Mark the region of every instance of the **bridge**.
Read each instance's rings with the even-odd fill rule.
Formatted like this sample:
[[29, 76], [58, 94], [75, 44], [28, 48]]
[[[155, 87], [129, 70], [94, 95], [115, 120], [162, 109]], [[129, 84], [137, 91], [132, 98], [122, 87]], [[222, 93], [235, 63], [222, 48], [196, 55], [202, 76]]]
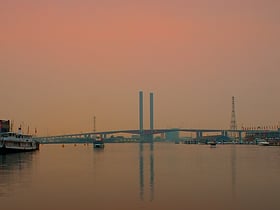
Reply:
[[242, 134], [249, 131], [241, 130], [237, 130], [211, 129], [207, 129], [173, 128], [165, 128], [163, 129], [145, 129], [141, 130], [137, 129], [131, 130], [115, 130], [107, 131], [93, 132], [89, 132], [73, 134], [58, 135], [41, 137], [35, 137], [36, 140], [42, 143], [52, 143], [61, 142], [62, 140], [66, 140], [79, 142], [90, 142], [98, 135], [105, 139], [110, 135], [121, 134], [129, 134], [139, 136], [139, 141], [149, 139], [153, 139], [153, 135], [158, 134], [165, 134], [171, 132], [177, 132], [194, 133], [196, 137], [196, 140], [200, 140], [204, 137], [203, 133], [220, 133], [220, 135], [228, 137], [230, 132], [231, 133], [236, 133], [240, 142], [242, 141]]
[[153, 93], [150, 93], [150, 129], [144, 129], [143, 121], [143, 93], [141, 90], [139, 93], [139, 129], [129, 130], [118, 130], [95, 132], [89, 132], [74, 134], [58, 135], [54, 136], [36, 137], [36, 140], [42, 143], [53, 143], [60, 142], [63, 140], [69, 140], [70, 142], [74, 141], [79, 142], [91, 142], [96, 135], [100, 135], [102, 138], [106, 139], [108, 135], [119, 134], [117, 133], [129, 134], [137, 136], [137, 140], [142, 141], [149, 140], [153, 140], [153, 135], [158, 134], [165, 134], [171, 132], [182, 132], [195, 133], [196, 139], [198, 141], [204, 138], [203, 134], [208, 133], [218, 133], [222, 136], [229, 137], [229, 135], [236, 137], [238, 142], [242, 142], [242, 135], [246, 132], [251, 132], [249, 131], [256, 132], [253, 130], [239, 130], [234, 126], [230, 129], [202, 129], [180, 128], [174, 128], [154, 129], [154, 104]]

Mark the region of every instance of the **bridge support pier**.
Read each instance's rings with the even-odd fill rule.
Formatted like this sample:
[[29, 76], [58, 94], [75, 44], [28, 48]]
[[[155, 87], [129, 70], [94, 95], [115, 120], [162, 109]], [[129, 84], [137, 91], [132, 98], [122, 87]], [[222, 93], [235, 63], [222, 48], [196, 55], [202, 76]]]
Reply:
[[242, 144], [243, 143], [242, 138], [242, 131], [240, 131], [238, 132], [239, 136], [239, 143]]
[[150, 134], [146, 135], [146, 137], [149, 142], [153, 142], [153, 134]]
[[201, 140], [203, 136], [203, 132], [201, 131], [197, 131], [196, 134], [196, 140], [199, 141]]
[[221, 132], [222, 137], [223, 136], [229, 137], [228, 136], [228, 132], [224, 130]]

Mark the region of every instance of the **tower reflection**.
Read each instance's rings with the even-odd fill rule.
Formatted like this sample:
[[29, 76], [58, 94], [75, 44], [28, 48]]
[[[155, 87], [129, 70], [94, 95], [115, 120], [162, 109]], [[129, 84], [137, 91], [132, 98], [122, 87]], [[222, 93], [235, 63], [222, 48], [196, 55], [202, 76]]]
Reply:
[[[144, 169], [144, 144], [147, 145], [147, 143], [140, 142], [139, 145], [139, 167], [140, 193], [140, 199], [143, 200], [144, 200], [144, 193], [145, 189], [144, 187], [145, 183], [144, 174], [145, 176]], [[149, 200], [152, 201], [154, 198], [154, 144], [152, 140], [149, 144], [149, 152], [150, 154], [149, 159], [150, 167], [149, 176], [150, 174], [149, 184], [150, 196]]]
[[236, 197], [236, 147], [234, 144], [233, 147], [231, 149], [231, 175], [232, 181], [231, 179], [232, 183], [231, 183], [232, 185], [232, 196], [235, 201]]
[[4, 154], [0, 155], [0, 198], [4, 196], [8, 195], [25, 184], [30, 182], [31, 180], [31, 175], [30, 175], [33, 164], [33, 159], [36, 154], [36, 152], [28, 152], [24, 153], [18, 153]]
[[154, 197], [154, 144], [152, 141], [150, 144], [150, 200], [152, 201]]

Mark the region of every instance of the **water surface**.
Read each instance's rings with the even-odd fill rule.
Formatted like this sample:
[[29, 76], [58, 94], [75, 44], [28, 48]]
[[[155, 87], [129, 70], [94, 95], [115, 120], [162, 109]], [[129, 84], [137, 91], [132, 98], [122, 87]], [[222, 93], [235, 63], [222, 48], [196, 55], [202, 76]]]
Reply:
[[49, 145], [42, 145], [39, 151], [30, 153], [10, 154], [0, 156], [0, 204], [2, 210], [22, 210], [26, 209], [55, 210], [82, 210], [95, 209], [99, 210], [106, 209], [165, 210], [176, 209], [217, 210], [236, 209], [276, 210], [280, 209], [280, 147], [264, 147], [252, 145], [217, 145], [216, 149], [206, 145], [194, 145], [163, 143], [147, 144], [123, 143], [121, 144], [106, 144], [104, 149], [93, 149], [92, 145], [83, 144]]

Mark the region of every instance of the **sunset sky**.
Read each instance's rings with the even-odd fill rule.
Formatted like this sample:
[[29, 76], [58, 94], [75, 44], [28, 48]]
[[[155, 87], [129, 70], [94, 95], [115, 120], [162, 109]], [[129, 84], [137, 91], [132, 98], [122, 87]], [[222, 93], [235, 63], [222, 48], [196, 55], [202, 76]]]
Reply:
[[39, 135], [49, 135], [85, 132], [92, 130], [93, 124], [93, 116], [96, 116], [96, 127], [98, 131], [122, 129], [138, 129], [138, 91], [144, 91], [144, 127], [149, 128], [149, 93], [154, 91], [155, 128], [177, 127], [186, 128], [229, 128], [231, 113], [231, 97], [236, 96], [236, 117], [238, 126], [277, 125], [280, 121], [280, 0], [144, 0], [140, 1], [126, 0], [0, 0], [0, 90], [1, 100], [0, 119], [13, 119], [16, 127], [21, 123], [26, 130], [28, 126], [32, 129], [37, 128]]

